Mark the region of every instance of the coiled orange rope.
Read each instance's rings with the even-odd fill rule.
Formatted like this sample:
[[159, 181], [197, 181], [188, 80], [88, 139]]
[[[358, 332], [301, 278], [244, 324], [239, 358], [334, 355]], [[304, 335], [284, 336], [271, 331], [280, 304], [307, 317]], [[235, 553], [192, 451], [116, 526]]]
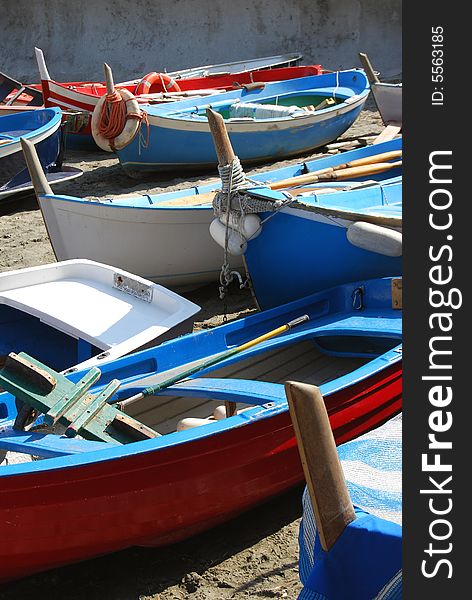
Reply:
[[142, 122], [144, 120], [147, 126], [147, 134], [144, 146], [146, 148], [149, 141], [149, 124], [146, 111], [142, 111], [135, 113], [128, 113], [126, 104], [127, 102], [122, 97], [117, 89], [111, 94], [106, 94], [106, 99], [102, 106], [99, 117], [98, 128], [100, 135], [109, 140], [111, 140], [110, 144], [113, 149], [113, 140], [120, 135], [124, 128], [127, 119], [136, 119]]
[[99, 134], [108, 139], [114, 139], [119, 135], [125, 126], [127, 114], [126, 104], [118, 91], [116, 90], [111, 94], [107, 94], [106, 99], [101, 109], [98, 125]]

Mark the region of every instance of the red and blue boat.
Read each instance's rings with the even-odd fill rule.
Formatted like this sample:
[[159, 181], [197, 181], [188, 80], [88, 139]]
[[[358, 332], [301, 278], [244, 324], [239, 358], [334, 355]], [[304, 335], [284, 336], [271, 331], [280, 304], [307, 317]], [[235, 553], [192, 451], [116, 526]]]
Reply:
[[[17, 414], [15, 398], [19, 393], [8, 372], [7, 363], [0, 371], [0, 385], [11, 392], [0, 395], [0, 449], [8, 458], [15, 453], [38, 456], [44, 459], [0, 465], [0, 582], [134, 546], [159, 546], [181, 540], [234, 517], [301, 482], [303, 475], [282, 382], [292, 378], [320, 386], [337, 443], [347, 442], [384, 422], [401, 410], [401, 360], [402, 320], [395, 294], [400, 280], [386, 278], [356, 282], [323, 291], [303, 299], [208, 330], [186, 335], [153, 348], [104, 364], [99, 381], [89, 391], [100, 395], [105, 385], [119, 385], [109, 402], [121, 402], [144, 391], [146, 397], [129, 405], [120, 419], [133, 418], [156, 433], [154, 437], [128, 443], [98, 441], [79, 429], [83, 439], [41, 429], [41, 418], [27, 432], [11, 427]], [[69, 374], [65, 380], [79, 385], [88, 376], [83, 370]], [[279, 327], [306, 314], [295, 328]], [[267, 331], [281, 333], [269, 338]]]

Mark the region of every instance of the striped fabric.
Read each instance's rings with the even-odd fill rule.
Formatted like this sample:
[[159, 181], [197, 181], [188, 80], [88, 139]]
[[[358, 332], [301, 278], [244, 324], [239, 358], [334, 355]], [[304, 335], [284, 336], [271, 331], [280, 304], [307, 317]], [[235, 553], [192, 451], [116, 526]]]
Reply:
[[[365, 600], [396, 600], [402, 597], [401, 553], [397, 551], [401, 546], [402, 492], [402, 447], [401, 443], [402, 425], [402, 414], [395, 417], [379, 428], [339, 447], [338, 451], [351, 498], [359, 517], [370, 518], [362, 512], [376, 516], [372, 521], [379, 525], [381, 532], [385, 527], [385, 538], [389, 538], [389, 543], [393, 540], [395, 559], [392, 564], [398, 562], [399, 566], [386, 580], [372, 583], [377, 590], [373, 595], [365, 596]], [[321, 560], [332, 554], [333, 548], [328, 554], [321, 551], [309, 495], [306, 489], [303, 498], [303, 517], [300, 529], [299, 541], [300, 545], [300, 578], [305, 587], [299, 595], [299, 600], [346, 600], [339, 596], [328, 596], [320, 592], [314, 576], [315, 556], [321, 556]], [[351, 589], [349, 599], [364, 598], [361, 591], [357, 596]], [[395, 536], [400, 537], [400, 542], [395, 545]], [[337, 573], [335, 577], [342, 578], [344, 573]], [[333, 588], [342, 589], [342, 585]], [[363, 560], [357, 556], [355, 560]], [[344, 537], [344, 532], [339, 541]]]

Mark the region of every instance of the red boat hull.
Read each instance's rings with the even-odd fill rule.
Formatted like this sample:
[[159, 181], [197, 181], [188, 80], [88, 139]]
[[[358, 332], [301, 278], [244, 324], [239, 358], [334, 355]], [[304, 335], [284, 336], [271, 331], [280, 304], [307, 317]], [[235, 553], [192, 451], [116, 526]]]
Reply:
[[[183, 539], [230, 519], [301, 482], [303, 475], [288, 410], [272, 417], [204, 438], [138, 455], [62, 469], [3, 477], [0, 495], [0, 581], [8, 581], [48, 569], [137, 545], [163, 545]], [[380, 424], [401, 410], [401, 362], [326, 398], [331, 424], [338, 444], [354, 438]]]

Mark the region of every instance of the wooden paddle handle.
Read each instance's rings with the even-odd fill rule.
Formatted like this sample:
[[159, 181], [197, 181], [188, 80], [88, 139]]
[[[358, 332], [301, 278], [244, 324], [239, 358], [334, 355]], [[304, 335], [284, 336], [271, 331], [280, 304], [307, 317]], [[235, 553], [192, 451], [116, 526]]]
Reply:
[[310, 173], [279, 181], [269, 185], [270, 188], [274, 190], [323, 181], [339, 180], [372, 175], [380, 173], [390, 169], [400, 167], [403, 161], [395, 161], [397, 162], [386, 163], [370, 164], [362, 166], [353, 167], [337, 170], [326, 169], [324, 172]]
[[210, 129], [218, 160], [219, 166], [223, 166], [231, 164], [234, 160], [235, 156], [222, 115], [218, 113], [210, 108], [206, 108], [206, 112]]
[[351, 161], [334, 167], [334, 170], [337, 170], [350, 167], [367, 165], [381, 163], [400, 158], [402, 157], [402, 150], [394, 150], [396, 151], [391, 151], [377, 154], [372, 156], [369, 156]]
[[331, 173], [320, 174], [317, 181], [327, 181], [348, 179], [378, 174], [394, 168], [398, 168], [402, 166], [402, 161], [398, 161], [391, 163], [383, 163], [347, 168], [338, 171], [334, 171]]
[[343, 473], [322, 395], [316, 386], [293, 382], [286, 382], [285, 389], [302, 464], [323, 550], [329, 551], [347, 525], [356, 518]]

